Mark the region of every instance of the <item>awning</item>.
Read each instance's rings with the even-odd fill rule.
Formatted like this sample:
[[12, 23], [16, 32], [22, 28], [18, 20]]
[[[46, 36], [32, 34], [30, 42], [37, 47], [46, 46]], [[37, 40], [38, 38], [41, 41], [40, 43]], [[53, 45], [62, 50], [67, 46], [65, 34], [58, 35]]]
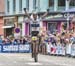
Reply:
[[12, 19], [16, 17], [14, 17], [5, 17], [2, 19]]
[[12, 28], [14, 26], [4, 26], [1, 28]]
[[[43, 19], [43, 21], [48, 22], [67, 22], [67, 18], [63, 17], [59, 17], [57, 18], [53, 18], [47, 19]], [[73, 18], [69, 18], [69, 23], [72, 19]]]
[[63, 11], [63, 13], [75, 13], [75, 8], [70, 8], [70, 9]]
[[57, 15], [52, 16], [48, 16], [44, 19], [48, 19], [57, 18], [63, 17], [64, 16], [59, 14]]

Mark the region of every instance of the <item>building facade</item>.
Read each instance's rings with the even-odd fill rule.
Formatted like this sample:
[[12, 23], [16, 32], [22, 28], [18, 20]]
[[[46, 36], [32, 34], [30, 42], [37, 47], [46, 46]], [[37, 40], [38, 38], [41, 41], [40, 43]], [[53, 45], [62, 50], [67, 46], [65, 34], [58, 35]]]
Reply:
[[[47, 8], [49, 8], [50, 9], [50, 11], [62, 11], [63, 10], [64, 11], [64, 10], [67, 10], [68, 6], [69, 8], [75, 7], [75, 0], [62, 0], [62, 1], [61, 0], [5, 0], [5, 5], [6, 5], [5, 12], [6, 12], [6, 15], [21, 14], [21, 13], [24, 13], [23, 8], [27, 8], [29, 11], [31, 13], [33, 9], [34, 10], [34, 9], [37, 9], [38, 11], [43, 12], [46, 11]], [[68, 5], [68, 3], [70, 4]], [[44, 6], [45, 3], [45, 6]], [[70, 2], [70, 3], [69, 2]]]
[[[28, 8], [26, 9], [30, 12], [28, 13], [32, 13], [33, 12], [31, 11], [36, 9], [39, 13], [44, 12], [46, 12], [46, 8], [47, 10], [49, 8], [51, 13], [60, 12], [61, 12], [70, 8], [75, 7], [75, 0], [5, 0], [5, 17], [4, 17], [6, 22], [7, 19], [7, 23], [9, 21], [10, 23], [10, 21], [14, 23], [12, 24], [15, 24], [15, 28], [14, 29], [17, 27], [19, 27], [21, 31], [20, 35], [21, 34], [23, 36], [28, 34], [29, 35], [30, 28], [29, 27], [29, 23], [24, 21], [25, 19], [23, 8]], [[44, 22], [44, 25], [42, 22], [42, 26], [46, 27], [47, 30], [48, 26], [51, 26], [46, 24], [51, 24], [48, 22]], [[12, 18], [15, 18], [13, 19], [17, 21], [13, 21], [12, 20]], [[49, 15], [49, 16], [53, 16], [51, 15], [53, 14]]]
[[5, 4], [4, 0], [0, 0], [0, 35], [4, 35], [4, 29], [2, 27], [4, 26], [4, 22], [3, 17], [5, 10], [5, 6], [4, 2]]
[[5, 12], [5, 4], [4, 0], [0, 0], [0, 6], [1, 4], [0, 8], [0, 12], [3, 12], [1, 13]]

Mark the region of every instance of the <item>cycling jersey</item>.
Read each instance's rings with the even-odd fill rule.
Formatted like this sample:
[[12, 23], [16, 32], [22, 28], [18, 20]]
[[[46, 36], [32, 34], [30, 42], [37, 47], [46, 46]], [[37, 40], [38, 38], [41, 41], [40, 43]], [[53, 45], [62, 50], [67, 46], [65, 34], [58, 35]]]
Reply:
[[33, 18], [30, 18], [30, 31], [32, 36], [37, 36], [38, 32], [39, 34], [40, 27], [40, 23], [41, 19], [39, 18], [38, 17], [35, 21]]

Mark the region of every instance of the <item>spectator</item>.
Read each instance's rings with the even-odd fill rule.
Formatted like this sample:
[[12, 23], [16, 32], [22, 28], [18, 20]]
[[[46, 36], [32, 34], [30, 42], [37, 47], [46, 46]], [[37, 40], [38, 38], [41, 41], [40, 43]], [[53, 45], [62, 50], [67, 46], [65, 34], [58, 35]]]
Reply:
[[27, 41], [24, 37], [23, 40], [23, 44], [26, 44]]
[[0, 36], [0, 44], [2, 44], [2, 38]]
[[16, 44], [18, 43], [17, 39], [14, 39], [13, 43]]
[[6, 41], [4, 40], [3, 39], [2, 44], [6, 44]]

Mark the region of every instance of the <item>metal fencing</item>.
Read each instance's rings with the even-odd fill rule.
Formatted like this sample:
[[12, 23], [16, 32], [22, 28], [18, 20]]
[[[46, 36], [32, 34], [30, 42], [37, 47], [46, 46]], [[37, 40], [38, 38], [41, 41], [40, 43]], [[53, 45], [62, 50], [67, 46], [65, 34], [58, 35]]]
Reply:
[[[39, 52], [43, 54], [46, 54], [60, 56], [70, 56], [75, 57], [75, 44], [68, 44], [65, 46], [60, 45], [62, 44], [55, 46], [57, 45], [47, 44], [41, 44], [43, 45], [39, 45], [38, 49], [39, 47]], [[31, 53], [32, 52], [31, 45], [32, 44], [27, 43], [25, 44], [0, 44], [0, 53]]]
[[70, 44], [67, 44], [65, 47], [61, 45], [57, 45], [57, 46], [51, 44], [50, 46], [50, 44], [48, 45], [47, 43], [46, 48], [46, 54], [52, 55], [63, 56], [70, 56], [75, 57], [75, 44], [71, 44], [73, 45]]

